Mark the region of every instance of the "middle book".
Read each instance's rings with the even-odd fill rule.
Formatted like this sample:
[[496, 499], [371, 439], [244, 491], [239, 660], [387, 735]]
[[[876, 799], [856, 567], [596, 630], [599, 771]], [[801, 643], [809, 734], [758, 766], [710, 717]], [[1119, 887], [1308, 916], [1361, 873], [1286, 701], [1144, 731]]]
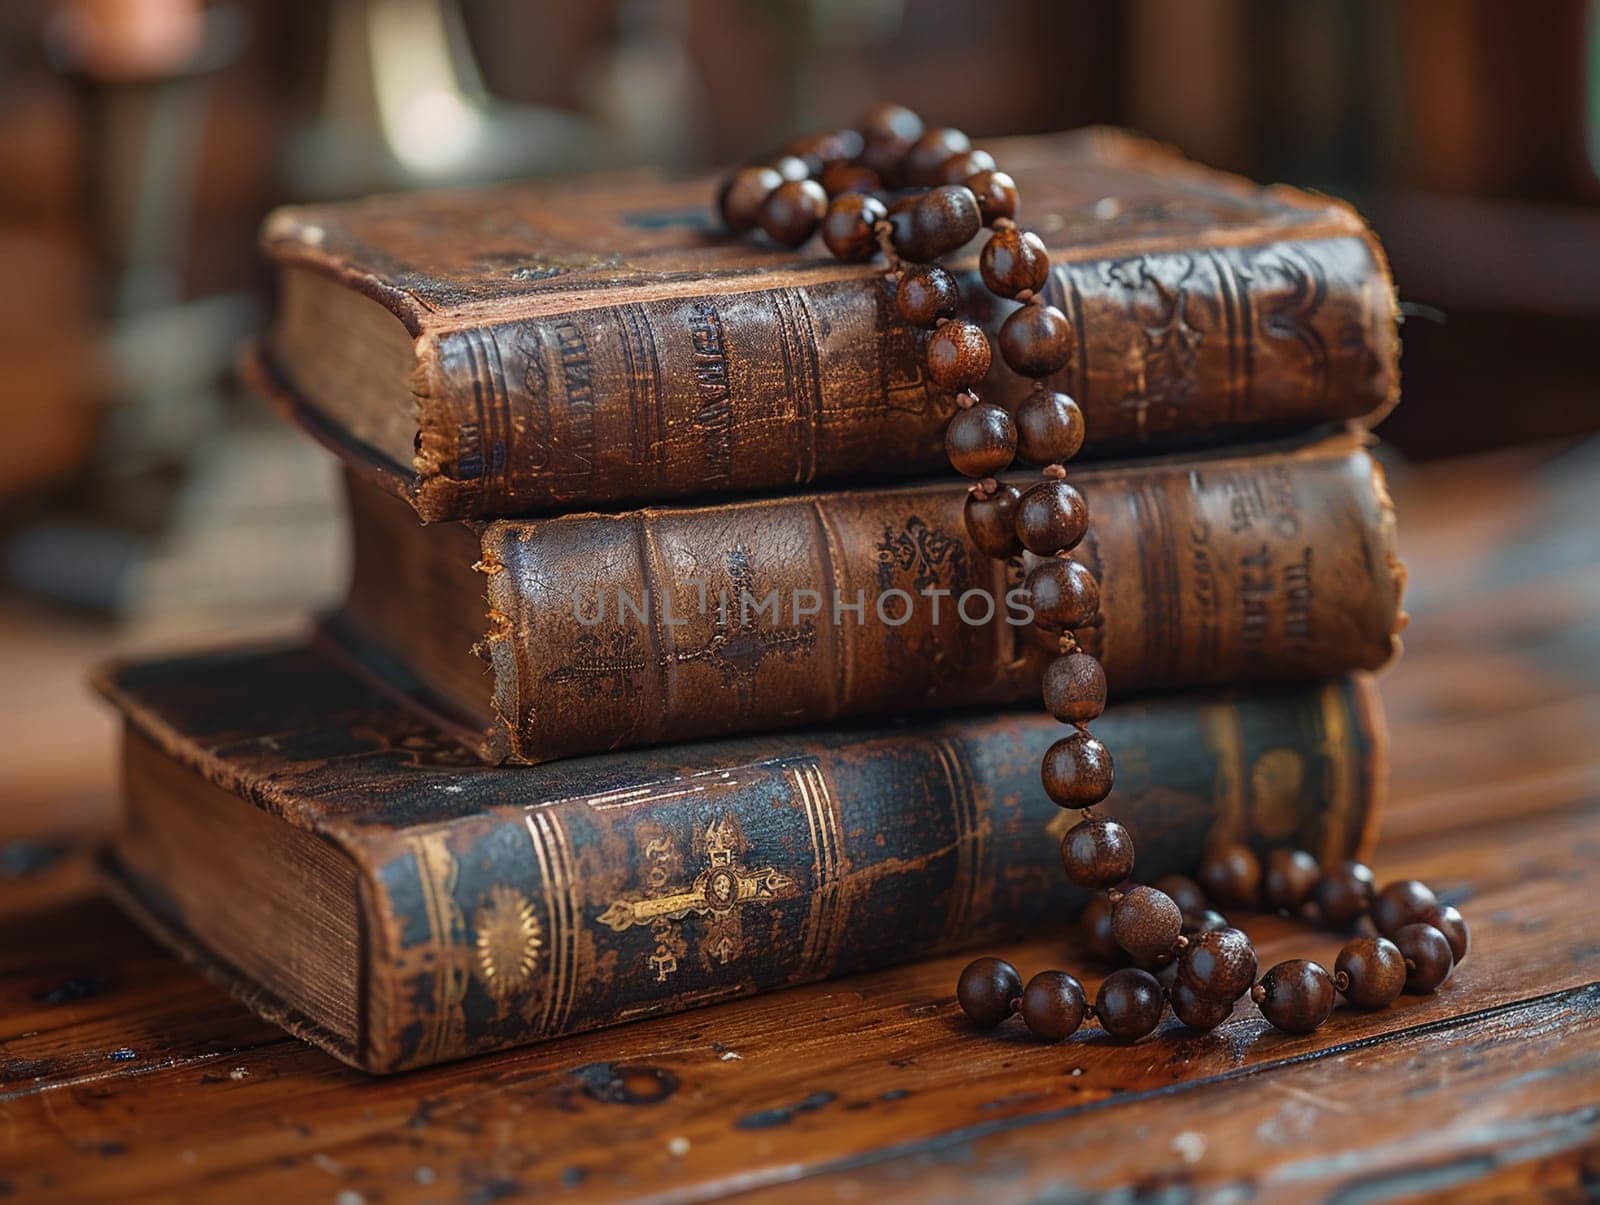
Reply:
[[[862, 717], [1019, 702], [1034, 697], [1055, 641], [1034, 627], [1023, 581], [1033, 557], [991, 562], [969, 544], [963, 520], [965, 482], [952, 480], [619, 513], [420, 525], [404, 502], [353, 476], [349, 479], [355, 555], [350, 597], [325, 632], [368, 671], [402, 690], [490, 761], [538, 762], [594, 752]], [[1101, 581], [1102, 619], [1080, 634], [1119, 692], [1321, 677], [1381, 666], [1394, 651], [1404, 578], [1383, 477], [1358, 431], [1202, 454], [1085, 466], [1074, 479], [1095, 517], [1090, 536], [1074, 553]]]

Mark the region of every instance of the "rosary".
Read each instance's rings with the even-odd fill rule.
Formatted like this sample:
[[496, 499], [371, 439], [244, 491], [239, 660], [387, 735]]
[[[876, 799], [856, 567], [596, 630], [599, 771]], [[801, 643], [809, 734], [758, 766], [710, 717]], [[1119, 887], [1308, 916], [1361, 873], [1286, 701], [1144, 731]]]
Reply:
[[[717, 206], [728, 228], [741, 235], [758, 227], [783, 247], [800, 247], [819, 230], [830, 252], [844, 262], [866, 262], [879, 254], [901, 318], [930, 333], [924, 350], [927, 377], [956, 398], [945, 447], [952, 466], [972, 480], [963, 512], [969, 537], [986, 556], [1006, 560], [1027, 551], [1037, 559], [1024, 581], [1039, 627], [1058, 636], [1057, 655], [1043, 673], [1043, 704], [1071, 730], [1045, 752], [1040, 775], [1046, 792], [1059, 807], [1080, 809], [1081, 819], [1061, 840], [1062, 865], [1073, 884], [1097, 893], [1082, 918], [1088, 947], [1107, 961], [1132, 960], [1105, 978], [1092, 1006], [1079, 979], [1064, 971], [1044, 970], [1027, 981], [1005, 960], [981, 956], [961, 971], [956, 999], [975, 1027], [992, 1028], [1016, 1013], [1040, 1040], [1064, 1040], [1091, 1017], [1114, 1039], [1135, 1042], [1157, 1030], [1169, 1003], [1180, 1023], [1207, 1032], [1225, 1021], [1246, 992], [1271, 1024], [1289, 1033], [1311, 1033], [1330, 1017], [1337, 992], [1359, 1009], [1386, 1008], [1404, 991], [1427, 993], [1441, 985], [1467, 953], [1470, 932], [1460, 913], [1415, 879], [1376, 889], [1370, 868], [1352, 860], [1324, 869], [1306, 851], [1274, 849], [1264, 867], [1250, 846], [1226, 842], [1208, 850], [1195, 879], [1170, 874], [1153, 886], [1126, 885], [1136, 870], [1133, 842], [1125, 826], [1092, 810], [1113, 790], [1112, 755], [1087, 729], [1104, 708], [1107, 686], [1101, 663], [1080, 649], [1075, 632], [1099, 614], [1099, 586], [1091, 570], [1069, 556], [1088, 531], [1089, 508], [1064, 468], [1083, 445], [1086, 421], [1077, 403], [1044, 382], [1071, 361], [1077, 339], [1067, 316], [1043, 297], [1051, 266], [1042, 240], [1019, 227], [1016, 181], [957, 129], [932, 128], [903, 106], [880, 105], [863, 116], [856, 128], [798, 138], [772, 163], [740, 167], [722, 185]], [[1257, 981], [1258, 961], [1249, 937], [1209, 906], [1267, 906], [1287, 914], [1313, 913], [1326, 926], [1348, 929], [1367, 916], [1378, 935], [1354, 937], [1339, 953], [1333, 973], [1309, 959], [1282, 961]], [[1014, 414], [976, 394], [991, 368], [991, 347], [983, 328], [961, 316], [960, 287], [940, 261], [988, 228], [978, 265], [984, 285], [999, 297], [1022, 303], [1002, 323], [996, 339], [1006, 366], [1035, 383]], [[1039, 468], [1041, 479], [1024, 490], [995, 478], [1018, 458]]]

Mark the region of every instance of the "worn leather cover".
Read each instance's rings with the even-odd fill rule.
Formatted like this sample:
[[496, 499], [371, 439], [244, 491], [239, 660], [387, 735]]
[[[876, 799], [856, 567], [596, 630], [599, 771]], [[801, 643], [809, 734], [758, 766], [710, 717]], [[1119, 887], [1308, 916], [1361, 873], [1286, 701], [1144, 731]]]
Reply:
[[[318, 1020], [283, 1009], [271, 984], [244, 981], [228, 948], [198, 948], [159, 883], [138, 878], [112, 854], [109, 867], [148, 924], [260, 1011], [368, 1071], [387, 1072], [880, 966], [1063, 922], [1086, 898], [1061, 875], [1056, 845], [1075, 815], [1053, 807], [1038, 783], [1040, 755], [1064, 728], [1040, 713], [968, 715], [909, 725], [764, 736], [576, 760], [530, 769], [489, 768], [373, 688], [302, 649], [231, 653], [108, 668], [98, 682], [131, 727], [194, 772], [337, 847], [360, 868], [365, 942], [361, 1040], [356, 1048], [332, 1039]], [[1107, 808], [1134, 831], [1143, 876], [1194, 868], [1208, 834], [1224, 832], [1266, 847], [1288, 842], [1326, 859], [1357, 853], [1370, 838], [1386, 773], [1381, 715], [1372, 683], [1360, 675], [1318, 685], [1123, 704], [1110, 709], [1096, 728], [1119, 754], [1119, 785]]]
[[[279, 210], [266, 221], [262, 242], [273, 262], [326, 275], [388, 308], [414, 338], [413, 398], [419, 434], [414, 464], [380, 463], [308, 409], [268, 339], [253, 359], [254, 379], [327, 440], [411, 500], [424, 519], [521, 514], [697, 495], [920, 474], [942, 467], [942, 434], [952, 403], [923, 376], [920, 333], [897, 319], [889, 287], [870, 265], [838, 265], [816, 242], [796, 252], [718, 232], [710, 212], [715, 180], [644, 177], [402, 196]], [[1168, 149], [1111, 130], [994, 141], [996, 158], [1020, 182], [1023, 224], [1045, 238], [1055, 267], [1046, 295], [1074, 319], [1082, 350], [1052, 383], [1081, 401], [1094, 451], [1130, 451], [1383, 413], [1398, 393], [1396, 304], [1384, 255], [1370, 230], [1345, 203], [1285, 187], [1264, 187], [1195, 165]], [[1009, 310], [976, 280], [976, 241], [957, 257], [967, 307], [993, 330]], [[1006, 402], [1027, 386], [996, 360], [988, 395]]]
[[[440, 527], [373, 522], [372, 509], [400, 505], [368, 486], [353, 485], [357, 571], [348, 606], [329, 629], [371, 667], [399, 667], [412, 695], [464, 724], [485, 759], [536, 762], [588, 752], [836, 720], [1035, 699], [1050, 643], [1035, 627], [1007, 622], [1006, 594], [1022, 585], [1025, 561], [991, 562], [964, 534], [962, 483], [949, 481], [627, 513], [487, 522], [475, 543]], [[1356, 433], [1217, 454], [1086, 466], [1074, 476], [1090, 503], [1090, 535], [1075, 552], [1101, 579], [1101, 615], [1080, 638], [1103, 661], [1115, 693], [1315, 677], [1381, 666], [1396, 650], [1404, 576], [1382, 472]], [[438, 610], [439, 582], [418, 582], [420, 558], [410, 543], [451, 537], [456, 577], [475, 579]], [[477, 632], [479, 697], [449, 706], [436, 674], [460, 677]], [[457, 663], [416, 655], [434, 630], [461, 632]]]

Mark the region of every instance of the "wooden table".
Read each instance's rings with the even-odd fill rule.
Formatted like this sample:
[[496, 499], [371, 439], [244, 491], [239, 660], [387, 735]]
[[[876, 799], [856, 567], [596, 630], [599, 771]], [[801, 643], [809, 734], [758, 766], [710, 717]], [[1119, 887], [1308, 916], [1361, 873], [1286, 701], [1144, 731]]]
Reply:
[[[337, 1202], [634, 1196], [681, 1201], [761, 1191], [777, 1199], [1068, 1200], [1106, 1190], [1155, 1199], [1491, 1200], [1534, 1194], [1592, 1200], [1600, 1182], [1600, 528], [1592, 449], [1544, 466], [1527, 454], [1396, 475], [1413, 591], [1407, 655], [1385, 682], [1393, 726], [1393, 793], [1377, 860], [1380, 878], [1418, 875], [1465, 909], [1473, 926], [1472, 955], [1442, 991], [1369, 1016], [1341, 1009], [1315, 1036], [1278, 1035], [1248, 1008], [1213, 1035], [1183, 1036], [1172, 1021], [1159, 1037], [1128, 1049], [1089, 1035], [1049, 1048], [1010, 1030], [979, 1038], [964, 1033], [951, 996], [959, 957], [867, 975], [389, 1079], [367, 1079], [259, 1021], [163, 953], [94, 893], [81, 852], [9, 851], [0, 910], [0, 1195], [31, 1201], [116, 1197], [312, 1198]], [[1263, 918], [1250, 923], [1265, 966], [1292, 953], [1331, 958], [1339, 942]], [[1023, 967], [1084, 965], [1069, 941], [1040, 941], [1008, 951]]]

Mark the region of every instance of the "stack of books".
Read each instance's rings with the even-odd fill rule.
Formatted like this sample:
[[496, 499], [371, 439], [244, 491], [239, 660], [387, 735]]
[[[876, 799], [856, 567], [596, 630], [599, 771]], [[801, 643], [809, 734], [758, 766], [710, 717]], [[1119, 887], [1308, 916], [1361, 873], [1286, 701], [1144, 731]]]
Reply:
[[[942, 433], [954, 404], [922, 376], [921, 334], [899, 322], [881, 272], [718, 234], [707, 181], [633, 180], [403, 196], [278, 212], [263, 236], [281, 281], [278, 318], [248, 360], [256, 385], [346, 463], [355, 563], [347, 600], [307, 647], [240, 651], [108, 668], [100, 685], [126, 716], [127, 828], [108, 861], [116, 892], [146, 924], [268, 1016], [366, 1070], [393, 1071], [1061, 926], [1083, 902], [1058, 865], [1058, 839], [1073, 820], [1042, 793], [1039, 758], [1061, 731], [1038, 701], [1048, 640], [1025, 623], [1024, 564], [988, 561], [963, 529], [964, 484], [944, 469]], [[995, 144], [1055, 265], [1048, 296], [1075, 320], [1081, 350], [1053, 384], [1082, 403], [1092, 443], [1073, 478], [1090, 500], [1091, 534], [1077, 552], [1101, 577], [1102, 615], [1081, 639], [1104, 662], [1116, 700], [1096, 730], [1117, 756], [1117, 786], [1105, 809], [1133, 830], [1144, 876], [1193, 869], [1214, 837], [1349, 857], [1370, 838], [1384, 783], [1384, 724], [1370, 677], [1396, 650], [1403, 582], [1390, 503], [1362, 425], [1397, 399], [1397, 310], [1382, 252], [1358, 216], [1337, 201], [1218, 174], [1130, 136], [1094, 130]], [[1005, 315], [964, 256], [964, 297], [992, 329]], [[988, 396], [1016, 399], [1028, 388], [996, 360]]]

